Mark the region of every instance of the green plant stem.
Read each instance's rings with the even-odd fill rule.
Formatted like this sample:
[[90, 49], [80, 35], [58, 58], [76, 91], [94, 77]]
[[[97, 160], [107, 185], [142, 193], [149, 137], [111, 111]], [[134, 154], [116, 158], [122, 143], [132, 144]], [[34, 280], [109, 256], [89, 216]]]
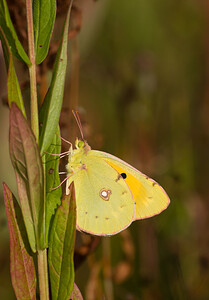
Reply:
[[40, 300], [48, 300], [49, 298], [48, 278], [47, 258], [47, 249], [43, 249], [45, 250], [38, 250], [38, 268], [39, 282], [40, 296]]
[[32, 0], [26, 0], [26, 9], [27, 21], [28, 37], [29, 57], [32, 65], [30, 67], [29, 65], [30, 84], [31, 104], [31, 126], [37, 141], [38, 143], [39, 135], [38, 112], [37, 90], [36, 77], [36, 64], [35, 57], [34, 38], [33, 21]]
[[[29, 66], [30, 84], [31, 106], [31, 126], [38, 143], [39, 138], [39, 134], [38, 111], [37, 91], [36, 74], [36, 68], [35, 53], [34, 40], [33, 17], [32, 4], [32, 0], [26, 0], [26, 9], [27, 21], [28, 37], [29, 57], [31, 62], [31, 66]], [[38, 250], [38, 268], [39, 284], [40, 296], [40, 300], [49, 300], [48, 272], [47, 261], [47, 250], [45, 249], [43, 250]]]

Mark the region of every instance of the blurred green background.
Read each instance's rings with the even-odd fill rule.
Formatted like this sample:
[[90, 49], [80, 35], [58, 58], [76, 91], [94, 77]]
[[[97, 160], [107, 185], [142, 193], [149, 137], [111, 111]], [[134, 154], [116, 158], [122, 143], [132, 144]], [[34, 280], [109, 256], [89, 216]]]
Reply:
[[[160, 183], [170, 196], [171, 204], [163, 213], [150, 219], [135, 222], [126, 231], [110, 238], [102, 238], [98, 247], [76, 271], [76, 282], [85, 299], [157, 300], [184, 299], [205, 300], [209, 299], [209, 196], [208, 188], [209, 148], [209, 5], [206, 0], [162, 0], [158, 1], [154, 0], [99, 0], [95, 2], [90, 0], [74, 1], [81, 11], [83, 20], [80, 34], [70, 42], [69, 73], [67, 77], [63, 112], [61, 120], [62, 136], [74, 138], [73, 130], [69, 133], [63, 125], [68, 120], [70, 112], [65, 107], [70, 100], [72, 108], [77, 102], [84, 129], [84, 134], [92, 148], [109, 152], [123, 159]], [[9, 274], [9, 240], [2, 193], [0, 194], [0, 299], [14, 299]], [[8, 153], [8, 110], [1, 102], [0, 119], [2, 141], [0, 151], [1, 181], [6, 181], [10, 188], [15, 192], [15, 180]], [[1, 96], [6, 95], [6, 79], [3, 71], [4, 63], [1, 55], [0, 67], [1, 71]], [[87, 236], [77, 233], [78, 245], [89, 240]], [[78, 85], [78, 68], [79, 70], [79, 88]], [[80, 134], [74, 125], [77, 135]]]

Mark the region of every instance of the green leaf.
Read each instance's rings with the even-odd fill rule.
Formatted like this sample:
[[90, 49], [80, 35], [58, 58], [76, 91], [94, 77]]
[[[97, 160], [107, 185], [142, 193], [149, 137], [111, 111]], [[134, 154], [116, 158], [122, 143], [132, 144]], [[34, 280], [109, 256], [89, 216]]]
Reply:
[[73, 262], [74, 246], [75, 239], [76, 221], [75, 196], [74, 185], [72, 182], [69, 189], [69, 195], [64, 196], [61, 206], [57, 210], [50, 235], [49, 250], [49, 269], [51, 286], [52, 296], [52, 300], [58, 300], [69, 299], [71, 295], [73, 289], [74, 279], [74, 266]]
[[81, 293], [79, 289], [75, 283], [74, 282], [73, 290], [71, 295], [70, 300], [83, 300], [83, 298]]
[[11, 53], [10, 58], [9, 65], [7, 82], [8, 94], [8, 101], [10, 108], [12, 102], [15, 102], [23, 114], [26, 119], [26, 115], [24, 105], [20, 88], [19, 84], [15, 70], [13, 60], [12, 54]]
[[8, 42], [12, 52], [16, 57], [24, 62], [29, 65], [31, 65], [31, 63], [24, 49], [19, 40], [11, 20], [9, 12], [7, 5], [6, 0], [0, 0], [0, 26], [2, 29], [2, 30], [7, 38]]
[[3, 183], [4, 198], [7, 217], [9, 230], [10, 242], [10, 267], [12, 284], [15, 292], [16, 298], [21, 300], [24, 299], [36, 299], [36, 274], [32, 255], [29, 253], [28, 246], [29, 246], [26, 237], [24, 223], [23, 225], [21, 212], [18, 204], [14, 196], [5, 183]]
[[10, 108], [12, 102], [15, 102], [26, 118], [26, 116], [25, 109], [19, 84], [15, 70], [12, 53], [11, 52], [8, 42], [1, 28], [0, 29], [0, 38], [2, 43], [5, 60], [8, 74], [7, 82], [8, 94], [8, 101]]
[[[56, 187], [59, 186], [60, 182], [59, 173], [59, 157], [48, 154], [45, 154], [42, 158], [43, 162], [45, 166], [45, 180], [46, 202], [46, 241], [48, 241], [48, 234], [52, 219], [53, 215], [54, 215], [57, 208], [61, 203], [62, 192], [62, 188], [61, 187], [57, 188]], [[59, 136], [55, 135], [51, 145], [50, 146], [47, 151], [48, 153], [55, 154], [60, 154], [61, 148], [61, 142]], [[51, 190], [54, 188], [56, 188], [57, 189]], [[58, 133], [59, 135], [59, 131], [58, 129]]]
[[10, 113], [10, 154], [12, 163], [15, 171], [19, 198], [19, 204], [21, 208], [30, 244], [31, 248], [33, 252], [44, 247], [45, 229], [45, 216], [43, 178], [42, 162], [40, 157], [39, 150], [35, 137], [28, 123], [15, 103], [12, 103]]
[[36, 64], [40, 64], [45, 58], [48, 52], [50, 40], [54, 24], [56, 13], [56, 0], [34, 0], [33, 3], [33, 11], [34, 29], [35, 41], [34, 39], [35, 44], [36, 60]]
[[72, 3], [72, 0], [69, 8], [66, 18], [63, 30], [62, 39], [60, 43], [54, 67], [51, 83], [40, 112], [39, 121], [40, 119], [40, 138], [39, 143], [41, 155], [43, 155], [50, 145], [55, 134], [58, 126], [61, 109], [62, 105], [64, 88], [65, 76], [66, 72], [67, 60], [67, 54], [68, 34], [69, 20]]

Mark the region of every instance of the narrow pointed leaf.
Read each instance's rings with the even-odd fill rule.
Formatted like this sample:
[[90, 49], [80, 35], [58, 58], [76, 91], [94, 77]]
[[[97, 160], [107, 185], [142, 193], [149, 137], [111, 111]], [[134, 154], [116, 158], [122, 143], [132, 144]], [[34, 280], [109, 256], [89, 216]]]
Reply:
[[[60, 183], [59, 172], [59, 157], [48, 154], [45, 154], [42, 158], [43, 162], [45, 166], [45, 180], [46, 202], [46, 241], [48, 241], [48, 234], [52, 219], [55, 213], [56, 208], [61, 204], [62, 191], [62, 187], [58, 187]], [[48, 153], [55, 154], [60, 154], [61, 148], [61, 144], [59, 136], [55, 135], [51, 145], [50, 146], [47, 151]]]
[[71, 0], [71, 4], [68, 10], [63, 30], [62, 38], [59, 47], [54, 67], [51, 83], [40, 112], [40, 116], [39, 117], [41, 126], [40, 129], [40, 139], [39, 143], [41, 155], [46, 151], [50, 145], [55, 134], [58, 126], [61, 109], [62, 105], [65, 79], [67, 62], [67, 54], [68, 34], [69, 20], [72, 3]]
[[8, 99], [9, 105], [11, 108], [11, 103], [14, 102], [15, 102], [23, 114], [26, 119], [26, 115], [24, 106], [21, 92], [19, 84], [15, 70], [14, 66], [13, 59], [12, 55], [10, 55], [9, 67], [8, 72], [7, 84], [8, 90]]
[[75, 196], [74, 186], [73, 183], [70, 186], [70, 194], [63, 197], [61, 206], [57, 210], [53, 223], [50, 235], [49, 252], [49, 269], [51, 285], [52, 297], [53, 300], [58, 300], [69, 299], [72, 293], [74, 281], [74, 266], [73, 261], [76, 221]]
[[1, 28], [0, 29], [0, 38], [2, 43], [4, 55], [5, 60], [8, 74], [7, 80], [8, 96], [8, 101], [10, 108], [12, 102], [15, 102], [26, 118], [26, 115], [24, 106], [21, 92], [14, 65], [13, 58], [8, 42]]
[[9, 45], [13, 54], [19, 59], [26, 63], [26, 64], [31, 65], [31, 63], [24, 49], [19, 40], [11, 20], [9, 12], [7, 5], [6, 0], [0, 0], [0, 26], [1, 28], [8, 40]]
[[83, 300], [83, 298], [81, 293], [79, 289], [75, 283], [74, 282], [73, 290], [71, 295], [70, 300]]
[[54, 24], [56, 12], [56, 0], [34, 0], [33, 3], [33, 8], [34, 30], [35, 41], [36, 60], [36, 64], [40, 64], [45, 58], [48, 52], [50, 40]]
[[19, 198], [19, 202], [22, 212], [28, 236], [31, 247], [34, 252], [38, 249], [43, 249], [45, 231], [44, 210], [45, 212], [44, 203], [43, 174], [42, 164], [39, 152], [39, 149], [32, 131], [29, 125], [19, 109], [18, 108], [15, 103], [12, 103], [10, 113], [10, 154], [12, 163], [15, 171]]
[[24, 225], [22, 221], [22, 217], [20, 209], [18, 204], [14, 196], [5, 183], [3, 183], [4, 198], [7, 217], [9, 230], [10, 242], [10, 267], [12, 284], [15, 292], [16, 297], [18, 300], [27, 299], [36, 299], [36, 276], [34, 264], [33, 259], [29, 250], [28, 251], [29, 246], [27, 242]]

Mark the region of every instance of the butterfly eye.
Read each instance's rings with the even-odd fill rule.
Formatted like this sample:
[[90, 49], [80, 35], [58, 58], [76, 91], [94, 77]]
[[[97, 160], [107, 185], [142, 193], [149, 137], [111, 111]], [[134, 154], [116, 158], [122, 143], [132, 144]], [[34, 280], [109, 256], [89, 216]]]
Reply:
[[79, 140], [78, 144], [78, 148], [82, 148], [84, 146], [84, 142], [80, 140]]
[[126, 173], [122, 173], [120, 174], [124, 180], [125, 179], [127, 178], [127, 174]]

